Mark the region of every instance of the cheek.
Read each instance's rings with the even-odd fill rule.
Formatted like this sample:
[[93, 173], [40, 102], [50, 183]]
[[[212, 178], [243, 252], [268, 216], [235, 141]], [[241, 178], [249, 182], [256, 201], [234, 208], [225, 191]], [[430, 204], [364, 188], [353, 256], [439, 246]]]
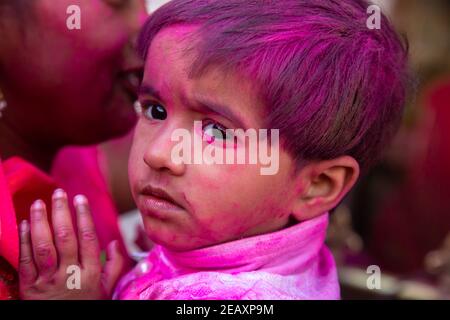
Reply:
[[213, 166], [192, 166], [188, 172], [186, 177], [189, 182], [189, 192], [187, 195], [189, 200], [195, 208], [197, 218], [204, 220], [209, 223], [209, 220], [213, 220], [217, 223], [217, 215], [225, 215], [223, 222], [233, 220], [234, 216], [246, 215], [259, 204], [264, 201], [269, 201], [265, 198], [271, 193], [267, 191], [267, 181], [259, 175], [259, 170], [256, 166], [234, 165], [217, 165]]
[[144, 161], [144, 156], [146, 144], [146, 139], [142, 139], [143, 135], [139, 125], [137, 125], [135, 131], [132, 144], [130, 151], [128, 162], [128, 170], [130, 182], [132, 184], [138, 180], [143, 178], [143, 172], [145, 164]]
[[[81, 74], [90, 74], [91, 78], [99, 78], [98, 73], [108, 68], [112, 70], [116, 68], [118, 60], [122, 54], [122, 50], [131, 35], [127, 31], [122, 17], [106, 4], [101, 1], [97, 4], [93, 4], [91, 0], [77, 0], [73, 1], [65, 0], [60, 1], [48, 0], [41, 0], [39, 8], [39, 27], [44, 36], [40, 37], [47, 40], [46, 43], [52, 47], [60, 50], [53, 50], [54, 54], [62, 57], [72, 65], [78, 65], [82, 70]], [[69, 30], [67, 27], [67, 22], [69, 18], [74, 16], [66, 13], [67, 8], [72, 5], [76, 5], [80, 7], [80, 30]], [[45, 50], [46, 55], [51, 51]], [[72, 69], [72, 73], [76, 73], [76, 70]], [[66, 69], [71, 69], [68, 65]]]
[[206, 195], [203, 191], [202, 194], [206, 200], [210, 195], [223, 200], [224, 201], [233, 199], [232, 196], [237, 197], [239, 190], [246, 189], [246, 185], [250, 182], [248, 180], [253, 178], [252, 169], [242, 165], [214, 165], [210, 166], [204, 165], [199, 166], [190, 166], [187, 171], [188, 173], [188, 180], [191, 181], [196, 190], [209, 190]]
[[[293, 193], [294, 186], [290, 178], [283, 169], [277, 175], [269, 176], [264, 176], [260, 174], [260, 167], [255, 165], [223, 165], [203, 168], [194, 174], [196, 190], [199, 192], [199, 196], [203, 202], [213, 208], [221, 207], [226, 208], [231, 212], [252, 212], [264, 210], [269, 207], [270, 210], [279, 210], [284, 207], [288, 206]], [[200, 192], [203, 190], [208, 190], [208, 193]]]
[[138, 159], [138, 154], [135, 148], [136, 147], [132, 147], [130, 153], [128, 161], [128, 173], [129, 179], [131, 186], [135, 185], [139, 177], [139, 176], [140, 168], [139, 170], [140, 165]]

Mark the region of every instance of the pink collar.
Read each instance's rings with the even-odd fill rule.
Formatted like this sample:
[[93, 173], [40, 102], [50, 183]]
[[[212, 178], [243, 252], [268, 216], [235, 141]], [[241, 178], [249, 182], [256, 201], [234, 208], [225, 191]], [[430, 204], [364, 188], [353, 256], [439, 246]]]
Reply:
[[157, 245], [127, 276], [121, 280], [114, 295], [114, 299], [275, 299], [339, 299], [339, 288], [334, 260], [324, 243], [328, 221], [328, 212], [318, 217], [279, 231], [225, 243], [201, 249], [183, 252], [175, 252]]
[[217, 271], [229, 273], [234, 273], [258, 270], [262, 269], [280, 274], [290, 273], [294, 269], [298, 271], [303, 265], [317, 256], [324, 243], [328, 222], [328, 212], [318, 217], [279, 231], [238, 240], [201, 249], [190, 251], [180, 252], [172, 251], [166, 248], [160, 248], [162, 256], [166, 258], [166, 263], [183, 273], [206, 271]]

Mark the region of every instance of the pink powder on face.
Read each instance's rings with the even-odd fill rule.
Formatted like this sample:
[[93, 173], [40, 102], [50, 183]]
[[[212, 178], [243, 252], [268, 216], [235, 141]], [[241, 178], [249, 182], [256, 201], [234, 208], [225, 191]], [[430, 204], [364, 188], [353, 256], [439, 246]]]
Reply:
[[339, 288], [336, 269], [332, 255], [325, 246], [324, 242], [328, 220], [328, 213], [280, 231], [234, 241], [206, 248], [181, 252], [176, 252], [157, 245], [119, 284], [114, 295], [114, 299], [231, 299], [235, 300], [248, 299], [339, 299]]

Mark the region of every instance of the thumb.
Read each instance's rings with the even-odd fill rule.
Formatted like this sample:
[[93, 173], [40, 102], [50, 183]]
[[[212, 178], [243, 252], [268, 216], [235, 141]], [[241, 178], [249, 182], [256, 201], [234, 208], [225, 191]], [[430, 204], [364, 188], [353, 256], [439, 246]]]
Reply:
[[106, 294], [111, 298], [114, 289], [119, 279], [125, 271], [125, 259], [119, 247], [117, 239], [108, 244], [107, 251], [107, 259], [103, 271], [103, 284]]

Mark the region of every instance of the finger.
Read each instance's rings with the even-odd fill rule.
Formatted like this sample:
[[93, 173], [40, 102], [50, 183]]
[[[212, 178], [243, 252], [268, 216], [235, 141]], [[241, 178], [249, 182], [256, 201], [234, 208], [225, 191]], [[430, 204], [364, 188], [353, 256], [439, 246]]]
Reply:
[[108, 246], [107, 251], [107, 260], [104, 267], [104, 271], [102, 275], [103, 279], [104, 289], [110, 297], [119, 279], [123, 274], [125, 270], [125, 259], [120, 250], [117, 240], [111, 242]]
[[67, 194], [62, 189], [58, 189], [53, 193], [52, 200], [52, 220], [54, 233], [55, 237], [56, 247], [58, 251], [58, 255], [60, 260], [60, 265], [69, 265], [78, 263], [78, 248], [76, 235], [74, 230], [70, 211], [67, 200]]
[[82, 195], [77, 195], [74, 199], [74, 204], [77, 214], [77, 220], [79, 248], [79, 252], [81, 260], [82, 267], [90, 266], [94, 266], [100, 269], [100, 250], [96, 232], [94, 224], [92, 218], [87, 198]]
[[48, 222], [45, 204], [42, 200], [38, 200], [31, 206], [31, 236], [34, 259], [40, 276], [44, 276], [45, 277], [51, 275], [56, 271], [57, 265], [57, 256], [50, 227]]
[[19, 232], [20, 246], [19, 272], [20, 278], [20, 284], [25, 286], [30, 285], [34, 283], [37, 277], [37, 271], [34, 262], [31, 244], [29, 223], [25, 220], [20, 224]]

